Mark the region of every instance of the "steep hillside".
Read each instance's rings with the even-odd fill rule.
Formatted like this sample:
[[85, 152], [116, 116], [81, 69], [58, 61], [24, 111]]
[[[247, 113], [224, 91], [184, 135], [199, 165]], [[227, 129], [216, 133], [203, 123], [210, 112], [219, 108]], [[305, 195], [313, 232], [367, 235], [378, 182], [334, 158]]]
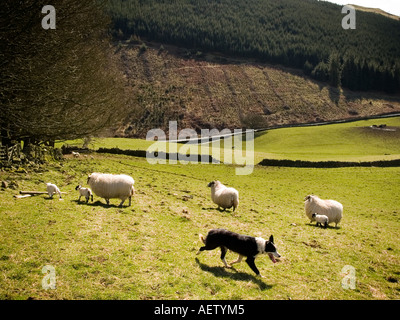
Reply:
[[210, 1], [184, 0], [165, 1], [161, 0], [111, 0], [108, 5], [113, 24], [113, 34], [120, 39], [128, 39], [133, 35], [149, 41], [155, 41], [206, 52], [219, 52], [232, 56], [256, 59], [260, 61], [299, 69], [318, 80], [328, 82], [337, 87], [342, 86], [352, 90], [400, 92], [400, 21], [378, 14], [357, 10], [355, 29], [342, 28], [342, 21], [345, 17], [340, 6], [329, 2], [313, 0], [249, 0], [245, 1], [227, 0]]
[[127, 81], [136, 102], [142, 111], [129, 114], [123, 126], [117, 130], [116, 136], [145, 137], [148, 130], [155, 128], [161, 128], [168, 132], [168, 121], [177, 120], [179, 129], [194, 128], [199, 132], [203, 128], [259, 128], [279, 124], [311, 122], [317, 121], [339, 119], [400, 111], [400, 96], [380, 93], [362, 93], [332, 87], [323, 82], [319, 82], [307, 77], [300, 71], [247, 60], [233, 59], [226, 56], [207, 54], [171, 46], [152, 43], [142, 44], [133, 41], [119, 42], [117, 53], [120, 57]]

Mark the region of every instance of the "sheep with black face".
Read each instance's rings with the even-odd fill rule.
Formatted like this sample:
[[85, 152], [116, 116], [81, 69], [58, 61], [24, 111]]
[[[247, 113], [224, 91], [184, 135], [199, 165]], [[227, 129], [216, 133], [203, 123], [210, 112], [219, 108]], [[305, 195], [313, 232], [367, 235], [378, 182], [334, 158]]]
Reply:
[[79, 190], [79, 194], [78, 203], [83, 195], [84, 196], [86, 200], [86, 202], [87, 204], [90, 198], [93, 203], [93, 194], [90, 188], [84, 188], [80, 185], [78, 185], [75, 189], [75, 190]]

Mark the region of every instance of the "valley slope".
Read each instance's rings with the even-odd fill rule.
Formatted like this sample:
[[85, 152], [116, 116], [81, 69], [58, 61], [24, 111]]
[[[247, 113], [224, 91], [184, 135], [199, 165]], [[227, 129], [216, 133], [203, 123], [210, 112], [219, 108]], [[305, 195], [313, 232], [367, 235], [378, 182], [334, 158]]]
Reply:
[[263, 128], [275, 125], [301, 123], [350, 118], [400, 111], [400, 96], [377, 92], [359, 92], [333, 87], [324, 82], [319, 82], [305, 76], [300, 70], [257, 62], [253, 60], [234, 58], [215, 53], [204, 53], [153, 42], [146, 43], [132, 39], [118, 42], [116, 53], [121, 62], [129, 90], [132, 94], [135, 104], [140, 107], [135, 111], [127, 110], [127, 119], [116, 131], [115, 135], [121, 137], [145, 137], [148, 130], [159, 127], [167, 132], [169, 121], [177, 120], [179, 130], [186, 128], [195, 128], [200, 134], [200, 129], [209, 128]]

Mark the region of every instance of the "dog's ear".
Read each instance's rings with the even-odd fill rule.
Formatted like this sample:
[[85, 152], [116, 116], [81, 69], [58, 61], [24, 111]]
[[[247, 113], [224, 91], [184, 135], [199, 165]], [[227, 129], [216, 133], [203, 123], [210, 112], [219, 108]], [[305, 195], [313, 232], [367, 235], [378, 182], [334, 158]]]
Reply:
[[269, 242], [273, 243], [274, 242], [273, 235], [271, 235], [269, 239]]

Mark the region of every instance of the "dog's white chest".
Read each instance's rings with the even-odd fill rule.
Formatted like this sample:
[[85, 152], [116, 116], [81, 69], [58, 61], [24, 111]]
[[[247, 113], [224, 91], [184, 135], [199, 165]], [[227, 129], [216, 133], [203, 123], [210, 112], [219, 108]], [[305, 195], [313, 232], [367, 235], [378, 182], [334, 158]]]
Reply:
[[258, 254], [266, 253], [265, 252], [265, 244], [266, 240], [260, 237], [259, 237], [254, 238], [256, 239], [257, 248]]

